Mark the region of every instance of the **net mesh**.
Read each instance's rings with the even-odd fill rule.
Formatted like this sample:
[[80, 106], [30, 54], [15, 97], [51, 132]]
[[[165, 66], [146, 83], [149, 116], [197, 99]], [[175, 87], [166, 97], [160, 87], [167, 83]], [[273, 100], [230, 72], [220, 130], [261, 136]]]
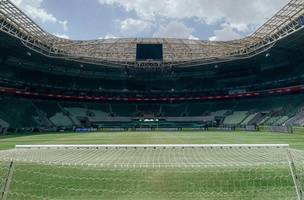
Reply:
[[296, 192], [296, 186], [290, 168], [289, 151], [296, 168], [294, 172], [297, 177], [298, 189], [304, 185], [304, 155], [301, 151], [270, 147], [214, 147], [210, 148], [202, 147], [101, 147], [97, 148], [49, 148], [18, 149], [0, 152], [1, 167], [0, 174], [4, 181], [9, 169], [9, 161], [14, 160], [14, 166], [12, 170], [12, 176], [7, 194], [8, 199], [91, 199], [127, 200], [158, 199], [162, 200], [173, 199], [204, 199], [209, 200], [228, 199], [257, 200], [266, 199], [298, 200], [299, 197]]
[[295, 166], [294, 171], [296, 177], [297, 175], [298, 184], [301, 190], [300, 192], [301, 200], [304, 199], [304, 152], [302, 151], [296, 150], [292, 150], [291, 152], [290, 150], [292, 160], [293, 160]]
[[1, 196], [1, 195], [4, 191], [4, 187], [5, 181], [7, 174], [8, 170], [8, 166], [7, 163], [3, 162], [0, 162], [0, 198]]

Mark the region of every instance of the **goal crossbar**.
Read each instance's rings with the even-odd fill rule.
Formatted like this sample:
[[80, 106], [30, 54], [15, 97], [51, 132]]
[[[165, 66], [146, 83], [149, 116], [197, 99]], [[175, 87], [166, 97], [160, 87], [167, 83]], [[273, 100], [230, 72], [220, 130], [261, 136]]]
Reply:
[[272, 148], [287, 149], [289, 148], [289, 144], [114, 144], [110, 145], [17, 145], [16, 144], [15, 149], [93, 149], [114, 148], [189, 148], [218, 149], [222, 149], [226, 148], [231, 149], [237, 148], [235, 149], [253, 149]]

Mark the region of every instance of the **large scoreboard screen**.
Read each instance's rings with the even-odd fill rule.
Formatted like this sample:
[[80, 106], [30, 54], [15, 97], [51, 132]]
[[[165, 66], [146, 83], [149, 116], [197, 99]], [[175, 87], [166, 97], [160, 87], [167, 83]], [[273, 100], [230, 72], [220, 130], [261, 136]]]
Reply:
[[156, 61], [162, 61], [163, 59], [163, 44], [137, 44], [136, 60], [139, 61], [147, 61], [151, 60]]

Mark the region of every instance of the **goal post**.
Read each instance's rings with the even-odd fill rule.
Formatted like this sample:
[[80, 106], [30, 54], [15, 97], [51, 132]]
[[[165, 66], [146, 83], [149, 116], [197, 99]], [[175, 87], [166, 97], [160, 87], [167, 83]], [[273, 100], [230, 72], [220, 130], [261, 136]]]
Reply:
[[89, 149], [110, 148], [210, 148], [208, 149], [217, 148], [221, 149], [224, 148], [240, 148], [238, 149], [249, 148], [289, 148], [289, 144], [112, 144], [114, 145], [111, 144], [107, 145], [17, 145], [16, 144], [15, 149]]
[[290, 149], [288, 144], [214, 144], [210, 145], [192, 144], [172, 144], [168, 145], [162, 144], [120, 144], [118, 145], [16, 145], [15, 149], [0, 152], [0, 163], [13, 158], [14, 166], [10, 189], [7, 194], [9, 199], [55, 199], [59, 198], [66, 199], [132, 199], [139, 200], [144, 198], [148, 200], [157, 199], [204, 199], [208, 200], [215, 199], [224, 199], [267, 200], [278, 199], [303, 200], [302, 193], [304, 173], [303, 152]]
[[11, 152], [16, 154], [15, 160], [20, 162], [49, 163], [65, 165], [82, 165], [108, 167], [114, 167], [128, 168], [132, 167], [137, 168], [158, 168], [167, 167], [167, 168], [216, 166], [255, 165], [286, 162], [286, 151], [290, 146], [287, 144], [206, 144], [205, 145], [199, 144], [118, 144], [116, 145], [16, 145], [15, 150]]

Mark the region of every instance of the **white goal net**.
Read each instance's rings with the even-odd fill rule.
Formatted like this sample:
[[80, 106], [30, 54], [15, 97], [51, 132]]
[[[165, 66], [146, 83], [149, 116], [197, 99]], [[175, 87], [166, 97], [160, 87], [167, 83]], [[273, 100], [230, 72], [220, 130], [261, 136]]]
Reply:
[[220, 199], [261, 200], [299, 200], [303, 200], [304, 170], [304, 152], [290, 149], [288, 145], [21, 145], [12, 150], [0, 151], [0, 199], [73, 199], [142, 200], [193, 199], [216, 200]]

